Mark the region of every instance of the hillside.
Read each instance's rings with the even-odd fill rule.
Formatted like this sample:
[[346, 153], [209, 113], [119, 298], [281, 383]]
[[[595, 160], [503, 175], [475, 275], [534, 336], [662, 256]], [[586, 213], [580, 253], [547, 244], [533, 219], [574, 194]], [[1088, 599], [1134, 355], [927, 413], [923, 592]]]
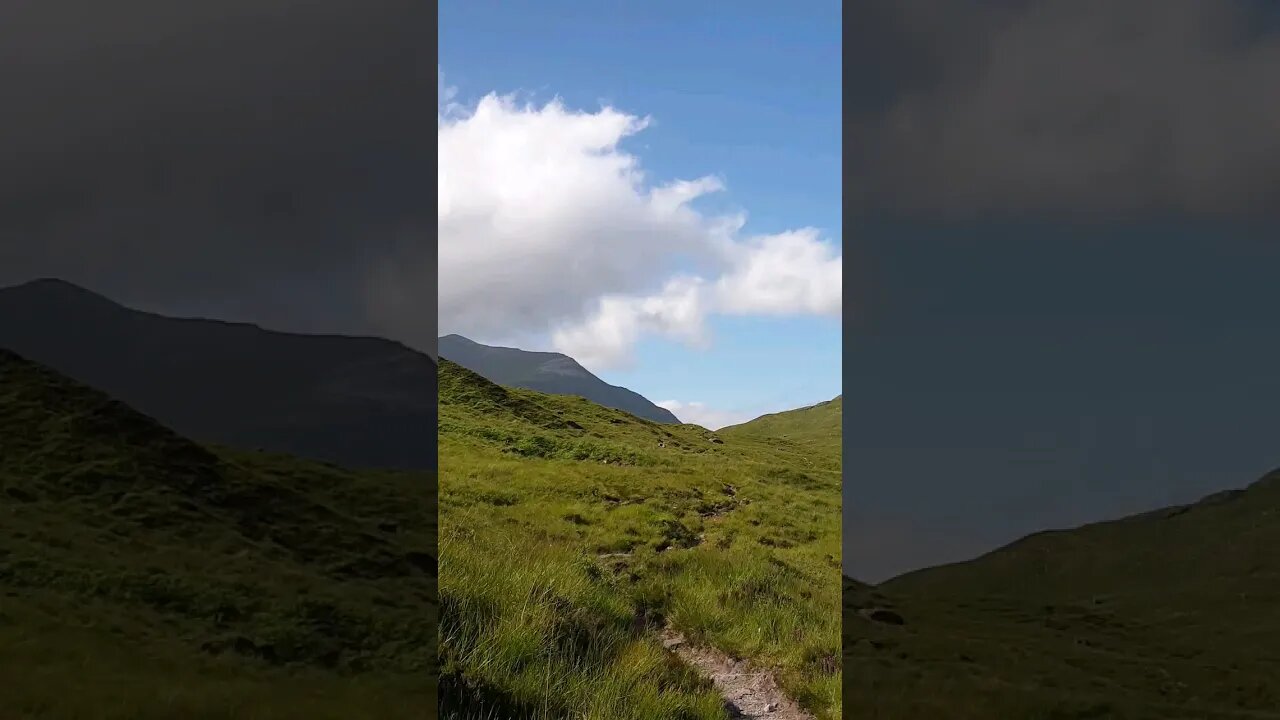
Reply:
[[1197, 503], [1071, 530], [1039, 533], [970, 562], [913, 572], [873, 588], [846, 585], [845, 620], [846, 705], [868, 718], [930, 718], [945, 715], [956, 719], [1005, 717], [1161, 719], [1280, 718], [1280, 540], [1280, 470], [1239, 491], [1219, 494]]
[[840, 479], [837, 458], [816, 456], [814, 467], [798, 467], [789, 443], [721, 435], [693, 425], [655, 423], [581, 399], [501, 387], [443, 358], [440, 364], [440, 486], [442, 703], [451, 719], [505, 716], [607, 720], [726, 718], [722, 698], [663, 648], [660, 637], [665, 626], [776, 673], [782, 688], [822, 719], [840, 717], [839, 618]]
[[784, 448], [794, 452], [806, 462], [812, 462], [814, 457], [834, 461], [838, 467], [841, 456], [842, 418], [842, 396], [808, 407], [765, 415], [743, 424], [722, 428], [718, 433], [724, 437], [740, 438], [744, 440], [765, 440], [780, 448]]
[[606, 383], [566, 355], [549, 352], [534, 352], [511, 348], [484, 345], [455, 334], [438, 338], [439, 354], [499, 385], [533, 390], [549, 394], [580, 396], [602, 406], [621, 410], [644, 419], [665, 423], [679, 423], [675, 415], [631, 390]]
[[131, 310], [82, 288], [58, 280], [42, 280], [0, 290], [0, 345], [94, 388], [100, 389], [192, 439], [245, 448], [258, 448], [355, 467], [434, 469], [435, 447], [422, 440], [436, 423], [436, 366], [430, 357], [390, 341], [372, 338], [288, 334], [270, 331], [252, 325], [206, 320], [173, 318]]
[[161, 718], [417, 718], [436, 701], [429, 678], [436, 665], [434, 477], [425, 473], [353, 472], [283, 456], [241, 452], [193, 443], [119, 401], [5, 350], [0, 350], [0, 587], [0, 672], [5, 717], [101, 720]]

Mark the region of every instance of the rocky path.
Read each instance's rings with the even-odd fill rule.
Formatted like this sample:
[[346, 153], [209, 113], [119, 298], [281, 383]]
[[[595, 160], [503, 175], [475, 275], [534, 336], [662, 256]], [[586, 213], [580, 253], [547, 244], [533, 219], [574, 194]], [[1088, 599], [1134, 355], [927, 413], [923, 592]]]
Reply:
[[771, 673], [752, 667], [748, 661], [736, 661], [714, 648], [691, 646], [683, 636], [669, 627], [663, 630], [662, 639], [665, 647], [675, 653], [685, 662], [713, 681], [715, 687], [723, 697], [732, 717], [744, 720], [814, 720], [813, 716], [802, 709], [779, 688]]

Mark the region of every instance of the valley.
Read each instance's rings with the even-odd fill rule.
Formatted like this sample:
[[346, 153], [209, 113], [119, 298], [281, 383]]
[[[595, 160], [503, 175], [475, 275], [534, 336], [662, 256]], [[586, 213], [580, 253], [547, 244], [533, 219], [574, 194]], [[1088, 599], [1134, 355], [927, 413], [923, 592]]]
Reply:
[[442, 717], [455, 719], [496, 717], [628, 719], [727, 718], [725, 700], [712, 684], [663, 646], [663, 632], [679, 632], [691, 645], [711, 647], [773, 673], [779, 688], [817, 718], [839, 718], [841, 710], [839, 648], [840, 399], [715, 432], [693, 425], [652, 422], [575, 397], [499, 386], [441, 356], [440, 365], [440, 564]]
[[[0, 349], [0, 384], [0, 509], [7, 531], [0, 539], [0, 672], [16, 681], [4, 708], [37, 720], [69, 718], [415, 718], [438, 703], [445, 718], [837, 718], [841, 710], [839, 587], [842, 398], [715, 431], [684, 423], [631, 390], [606, 384], [566, 356], [495, 348], [506, 369], [531, 388], [498, 385], [463, 367], [378, 338], [296, 335], [245, 324], [169, 317], [133, 310], [68, 282], [44, 280], [0, 290]], [[439, 443], [440, 512], [437, 536], [436, 439]], [[599, 402], [638, 408], [649, 419]]]

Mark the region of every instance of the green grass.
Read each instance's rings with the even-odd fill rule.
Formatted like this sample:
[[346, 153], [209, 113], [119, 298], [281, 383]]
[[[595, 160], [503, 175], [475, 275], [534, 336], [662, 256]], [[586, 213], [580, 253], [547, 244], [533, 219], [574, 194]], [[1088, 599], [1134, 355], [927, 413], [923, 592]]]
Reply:
[[796, 466], [803, 466], [815, 461], [823, 462], [827, 468], [840, 469], [842, 430], [842, 395], [836, 398], [799, 411], [768, 414], [744, 424], [722, 429], [721, 433], [735, 437], [766, 442], [776, 450], [793, 453]]
[[771, 419], [767, 432], [750, 423], [715, 434], [697, 426], [656, 424], [576, 398], [501, 388], [443, 359], [440, 366], [440, 567], [442, 702], [445, 717], [521, 717], [614, 720], [724, 718], [723, 702], [711, 687], [662, 648], [657, 631], [667, 622], [694, 639], [775, 669], [784, 688], [821, 718], [840, 718], [839, 618], [840, 460], [829, 424], [840, 420], [829, 404]]
[[[1137, 720], [1240, 718], [1280, 718], [1280, 547], [1280, 473], [1274, 473], [1241, 492], [1222, 495], [1192, 505], [1072, 530], [1037, 534], [974, 561], [911, 573], [874, 588], [845, 581], [845, 705], [860, 718], [1119, 718]], [[899, 625], [867, 617], [874, 609], [894, 611], [904, 622]]]
[[205, 447], [182, 438], [118, 402], [0, 350], [0, 664], [6, 718], [420, 718], [435, 705], [436, 633], [434, 486], [430, 474], [354, 472], [286, 457]]

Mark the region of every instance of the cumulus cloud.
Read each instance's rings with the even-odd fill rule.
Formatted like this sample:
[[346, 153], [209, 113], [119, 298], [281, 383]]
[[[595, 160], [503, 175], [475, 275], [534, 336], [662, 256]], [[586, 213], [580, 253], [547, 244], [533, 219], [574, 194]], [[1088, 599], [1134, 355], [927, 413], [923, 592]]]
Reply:
[[709, 407], [701, 402], [684, 402], [672, 400], [654, 403], [672, 412], [683, 422], [699, 425], [711, 430], [715, 430], [749, 421], [758, 415], [734, 411], [722, 410]]
[[717, 310], [735, 314], [785, 314], [802, 313], [832, 315], [840, 315], [842, 292], [842, 258], [833, 246], [822, 241], [818, 229], [806, 228], [800, 230], [753, 238], [730, 248], [730, 270], [718, 279], [715, 288], [715, 301]]
[[668, 282], [659, 293], [647, 296], [627, 296], [607, 295], [599, 299], [594, 310], [579, 322], [556, 329], [552, 335], [552, 344], [556, 349], [569, 355], [588, 367], [623, 367], [628, 365], [630, 348], [645, 334], [677, 338], [695, 347], [706, 347], [710, 341], [705, 332], [704, 321], [707, 311], [702, 279], [689, 277], [678, 277]]
[[[744, 234], [745, 214], [710, 215], [695, 208], [697, 199], [726, 189], [724, 180], [714, 175], [660, 182], [646, 176], [638, 156], [622, 147], [625, 140], [645, 130], [651, 119], [606, 106], [593, 110], [575, 110], [556, 98], [540, 104], [492, 93], [465, 107], [450, 89], [438, 120], [438, 260], [440, 333], [456, 332], [482, 341], [548, 343], [594, 369], [625, 366], [637, 341], [650, 334], [701, 347], [708, 343], [707, 318], [717, 314], [840, 314], [842, 260], [839, 246], [809, 227], [764, 237]], [[421, 276], [413, 271], [417, 259], [410, 252], [389, 262], [379, 284], [405, 308]]]

